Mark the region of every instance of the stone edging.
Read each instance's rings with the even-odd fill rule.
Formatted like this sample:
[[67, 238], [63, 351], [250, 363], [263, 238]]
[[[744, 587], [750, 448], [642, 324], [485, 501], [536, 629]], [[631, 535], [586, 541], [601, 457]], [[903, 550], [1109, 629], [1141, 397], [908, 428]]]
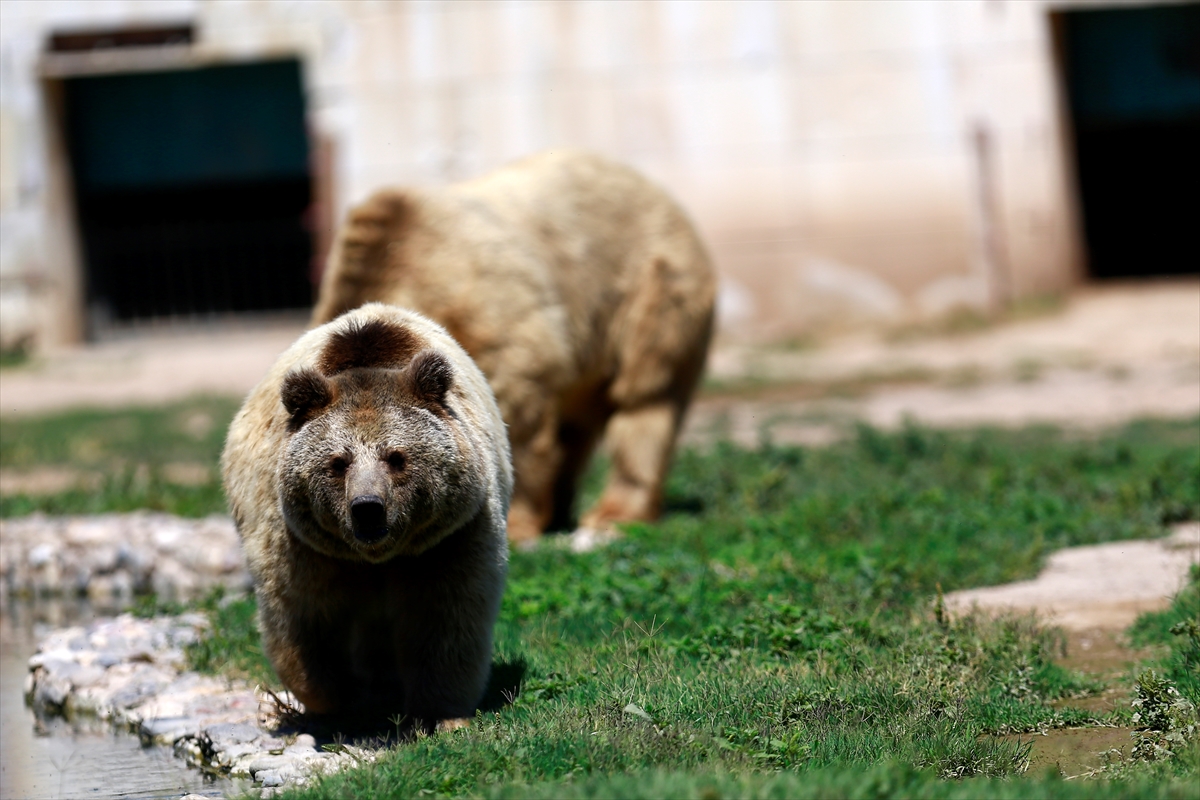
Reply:
[[373, 750], [341, 745], [336, 753], [318, 750], [312, 735], [279, 736], [276, 732], [280, 723], [278, 698], [246, 684], [185, 671], [183, 647], [196, 640], [209, 625], [203, 614], [193, 613], [142, 620], [126, 614], [52, 632], [30, 660], [25, 696], [37, 715], [94, 716], [137, 734], [144, 742], [172, 746], [175, 753], [193, 766], [238, 778], [249, 778], [265, 788], [305, 784], [309, 778], [375, 759]]
[[85, 594], [97, 601], [131, 598], [134, 593], [153, 592], [163, 599], [183, 598], [219, 586], [242, 591], [251, 587], [233, 520], [219, 514], [200, 519], [187, 519], [163, 513], [141, 512], [59, 517], [37, 514], [21, 518], [0, 520], [0, 597], [12, 594], [43, 595]]

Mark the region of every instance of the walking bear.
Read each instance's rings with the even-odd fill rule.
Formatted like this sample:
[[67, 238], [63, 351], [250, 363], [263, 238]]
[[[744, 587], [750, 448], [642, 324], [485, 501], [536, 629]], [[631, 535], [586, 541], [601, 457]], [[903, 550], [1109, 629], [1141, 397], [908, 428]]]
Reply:
[[683, 416], [702, 371], [712, 330], [715, 281], [709, 258], [687, 216], [662, 190], [633, 171], [593, 155], [552, 151], [512, 164], [482, 178], [436, 191], [410, 189], [382, 191], [351, 211], [335, 242], [312, 319], [318, 325], [371, 300], [415, 308], [441, 323], [474, 358], [491, 383], [509, 430], [516, 482], [507, 531], [512, 541], [533, 540], [545, 530], [568, 526], [579, 475], [603, 435], [613, 464], [599, 502], [581, 517], [584, 529], [607, 530], [618, 521], [654, 519], [660, 511], [663, 482]]
[[485, 378], [462, 348], [438, 325], [414, 312], [375, 302], [306, 333], [284, 353], [249, 396], [231, 426], [223, 456], [224, 483], [255, 585], [264, 649], [281, 680], [313, 713], [377, 718], [399, 713], [426, 725], [472, 715], [489, 677], [492, 636], [507, 567], [506, 517], [513, 486], [504, 422]]

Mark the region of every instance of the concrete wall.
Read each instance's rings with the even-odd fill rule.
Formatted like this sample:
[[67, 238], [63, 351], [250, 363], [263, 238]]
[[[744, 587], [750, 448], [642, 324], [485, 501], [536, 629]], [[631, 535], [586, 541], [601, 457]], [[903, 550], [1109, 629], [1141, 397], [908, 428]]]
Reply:
[[297, 52], [304, 59], [312, 128], [332, 153], [333, 200], [337, 215], [381, 185], [434, 185], [474, 175], [538, 149], [587, 147], [632, 163], [669, 188], [688, 208], [712, 248], [722, 275], [721, 311], [724, 335], [744, 339], [778, 338], [859, 320], [895, 322], [1067, 287], [1078, 279], [1071, 185], [1062, 146], [1048, 3], [1037, 0], [734, 2], [291, 2], [287, 0], [6, 1], [0, 5], [0, 305], [5, 331], [24, 313], [45, 345], [79, 336], [80, 267], [71, 243], [69, 174], [55, 150], [55, 127], [42, 48], [50, 31], [192, 20], [199, 36], [192, 55], [201, 62]]

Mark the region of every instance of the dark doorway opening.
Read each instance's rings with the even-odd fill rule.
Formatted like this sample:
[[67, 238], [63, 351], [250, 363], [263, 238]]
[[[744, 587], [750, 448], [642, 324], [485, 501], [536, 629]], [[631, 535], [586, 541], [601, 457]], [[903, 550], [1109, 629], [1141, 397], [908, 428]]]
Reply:
[[286, 60], [163, 71], [69, 78], [64, 84], [65, 119], [86, 268], [89, 321], [92, 334], [112, 324], [166, 316], [206, 316], [220, 313], [301, 308], [311, 303], [313, 289], [309, 278], [312, 246], [307, 220], [313, 195], [299, 61]]
[[1095, 279], [1200, 273], [1196, 228], [1200, 210], [1200, 4], [1062, 11], [1054, 19], [1069, 108], [1089, 272]]

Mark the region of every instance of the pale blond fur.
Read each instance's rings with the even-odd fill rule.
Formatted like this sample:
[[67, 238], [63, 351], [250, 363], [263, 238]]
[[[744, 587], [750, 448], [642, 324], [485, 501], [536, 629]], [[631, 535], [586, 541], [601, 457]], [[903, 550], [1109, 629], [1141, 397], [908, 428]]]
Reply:
[[[264, 648], [282, 682], [314, 713], [365, 715], [400, 713], [431, 726], [439, 720], [471, 716], [484, 690], [490, 668], [491, 639], [508, 561], [505, 525], [512, 483], [507, 437], [492, 391], [471, 358], [440, 326], [412, 311], [371, 303], [303, 335], [276, 363], [249, 396], [231, 426], [223, 457], [225, 487], [256, 587]], [[399, 343], [391, 357], [375, 348], [333, 352], [363, 330], [383, 330]], [[353, 502], [357, 493], [378, 499], [380, 529], [364, 539]]]
[[509, 429], [516, 481], [508, 532], [513, 541], [532, 539], [548, 528], [568, 523], [577, 478], [602, 436], [613, 459], [608, 483], [598, 503], [583, 515], [582, 526], [601, 529], [623, 520], [653, 519], [659, 513], [664, 479], [681, 421], [703, 368], [712, 329], [715, 281], [710, 261], [689, 219], [665, 192], [630, 169], [590, 154], [551, 151], [513, 164], [479, 179], [438, 190], [381, 191], [351, 212], [339, 234], [326, 271], [312, 321], [321, 324], [367, 301], [382, 301], [414, 308], [440, 322], [471, 354], [490, 381]]

